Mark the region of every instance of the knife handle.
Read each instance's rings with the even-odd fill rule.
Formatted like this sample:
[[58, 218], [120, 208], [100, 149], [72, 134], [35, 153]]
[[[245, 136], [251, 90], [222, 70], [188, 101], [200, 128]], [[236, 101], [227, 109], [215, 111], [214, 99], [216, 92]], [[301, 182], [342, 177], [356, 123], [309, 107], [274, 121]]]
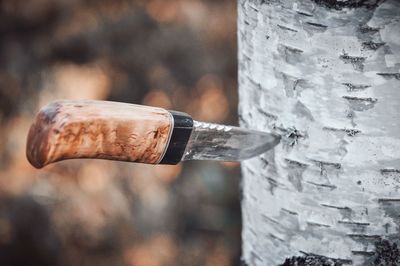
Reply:
[[68, 159], [83, 158], [92, 158], [145, 163], [152, 164], [177, 164], [182, 157], [193, 127], [193, 120], [188, 114], [158, 108], [117, 102], [85, 100], [63, 100], [53, 102], [43, 107], [36, 116], [28, 134], [26, 152], [29, 161], [35, 168], [41, 168], [50, 163]]

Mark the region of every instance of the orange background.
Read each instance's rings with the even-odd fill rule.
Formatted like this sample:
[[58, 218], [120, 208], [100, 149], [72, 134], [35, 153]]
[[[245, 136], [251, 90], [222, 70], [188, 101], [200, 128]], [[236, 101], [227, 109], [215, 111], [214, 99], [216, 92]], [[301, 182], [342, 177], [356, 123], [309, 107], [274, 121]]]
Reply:
[[197, 120], [221, 123], [237, 124], [236, 1], [224, 0], [140, 0], [134, 1], [112, 0], [6, 0], [0, 3], [0, 264], [45, 265], [238, 265], [240, 256], [240, 239], [239, 168], [237, 163], [195, 162], [182, 163], [176, 166], [152, 166], [96, 160], [74, 160], [57, 163], [40, 170], [31, 167], [25, 157], [25, 142], [28, 129], [35, 113], [41, 106], [54, 99], [88, 99], [111, 100], [150, 105], [187, 112]]

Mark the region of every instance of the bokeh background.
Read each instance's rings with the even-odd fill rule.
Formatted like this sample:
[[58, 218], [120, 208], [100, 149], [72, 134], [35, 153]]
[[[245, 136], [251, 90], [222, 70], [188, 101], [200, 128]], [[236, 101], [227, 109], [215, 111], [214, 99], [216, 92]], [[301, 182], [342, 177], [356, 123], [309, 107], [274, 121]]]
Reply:
[[62, 162], [37, 170], [29, 165], [25, 156], [26, 135], [34, 115], [40, 107], [55, 99], [89, 99], [110, 100], [150, 105], [187, 112], [197, 120], [233, 124], [237, 123], [236, 1], [224, 0], [0, 0], [0, 265], [232, 265], [238, 265], [240, 256], [240, 238], [239, 165], [234, 163], [187, 162], [174, 166], [152, 166], [96, 160], [74, 160]]

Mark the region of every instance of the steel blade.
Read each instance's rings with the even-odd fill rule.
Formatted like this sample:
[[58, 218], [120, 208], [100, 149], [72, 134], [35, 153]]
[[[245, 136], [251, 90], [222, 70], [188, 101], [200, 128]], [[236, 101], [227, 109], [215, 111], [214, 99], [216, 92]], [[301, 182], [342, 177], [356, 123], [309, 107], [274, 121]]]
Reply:
[[276, 146], [280, 140], [280, 136], [272, 133], [263, 132], [237, 127], [194, 121], [194, 128], [188, 143], [182, 160], [207, 160], [230, 161], [241, 161], [259, 155]]

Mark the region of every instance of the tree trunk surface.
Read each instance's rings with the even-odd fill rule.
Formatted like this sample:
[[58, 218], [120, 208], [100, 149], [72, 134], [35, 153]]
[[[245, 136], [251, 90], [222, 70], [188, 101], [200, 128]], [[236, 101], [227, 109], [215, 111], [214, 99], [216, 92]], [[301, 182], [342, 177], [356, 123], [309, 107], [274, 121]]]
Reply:
[[242, 126], [262, 130], [274, 129], [284, 137], [277, 148], [257, 158], [246, 161], [242, 164], [243, 262], [248, 265], [400, 265], [400, 144], [400, 1], [347, 0], [239, 0], [238, 11], [239, 65], [239, 112]]

